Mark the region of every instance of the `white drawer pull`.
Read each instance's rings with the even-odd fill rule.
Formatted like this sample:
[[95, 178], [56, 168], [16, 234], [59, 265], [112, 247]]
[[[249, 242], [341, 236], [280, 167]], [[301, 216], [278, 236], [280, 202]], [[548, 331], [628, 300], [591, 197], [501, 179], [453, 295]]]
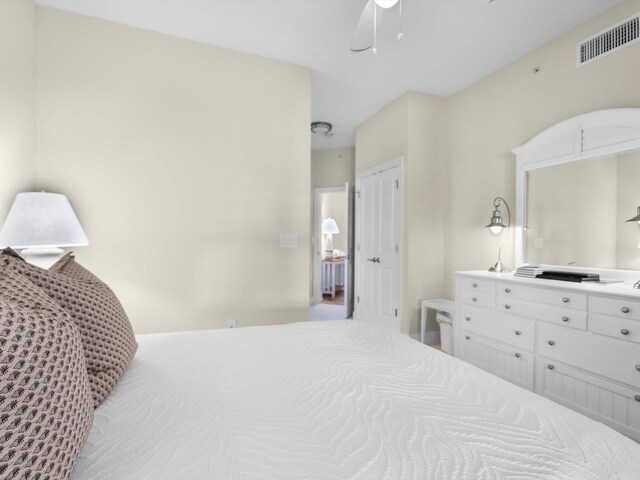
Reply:
[[471, 317], [467, 316], [466, 319], [466, 321], [471, 321]]
[[521, 356], [521, 354], [519, 353], [515, 353], [515, 357], [518, 358], [522, 357]]
[[621, 334], [627, 336], [625, 335], [629, 335], [630, 331], [627, 329], [622, 329], [620, 332]]
[[505, 307], [505, 309], [509, 310], [511, 307], [509, 304], [506, 304]]
[[467, 335], [466, 337], [465, 335], [466, 340], [470, 340], [471, 337]]
[[635, 395], [634, 399], [639, 402], [640, 402], [640, 395]]
[[475, 297], [473, 297], [472, 300], [473, 302], [477, 302], [478, 299]]
[[555, 345], [555, 341], [551, 340], [549, 340], [548, 343], [550, 346], [554, 346]]
[[555, 368], [553, 364], [550, 364], [546, 367], [550, 370], [553, 370]]
[[505, 288], [505, 292], [508, 293], [512, 292], [511, 291], [511, 289], [509, 288]]
[[565, 316], [563, 316], [562, 319], [563, 322], [567, 322], [569, 321], [569, 317]]
[[474, 283], [472, 284], [473, 288], [477, 288], [478, 286], [478, 284], [476, 283]]
[[640, 372], [640, 363], [639, 365], [635, 365], [637, 366], [635, 367], [638, 372]]
[[522, 332], [518, 330], [516, 330], [515, 333], [517, 336], [521, 335]]
[[629, 313], [630, 311], [631, 310], [627, 307], [622, 307], [621, 309], [622, 313]]
[[562, 299], [563, 303], [567, 303], [571, 300], [567, 297], [563, 297]]

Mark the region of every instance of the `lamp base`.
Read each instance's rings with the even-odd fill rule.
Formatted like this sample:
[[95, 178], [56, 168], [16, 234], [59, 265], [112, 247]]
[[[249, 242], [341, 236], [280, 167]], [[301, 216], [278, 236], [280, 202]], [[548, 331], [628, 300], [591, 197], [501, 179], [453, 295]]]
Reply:
[[503, 265], [500, 260], [498, 260], [495, 265], [494, 265], [488, 269], [489, 272], [504, 273], [508, 273], [510, 270], [503, 266]]
[[64, 254], [64, 250], [55, 247], [53, 248], [30, 248], [24, 249], [19, 252], [20, 256], [26, 261], [31, 264], [39, 267], [43, 269], [48, 269], [60, 259]]

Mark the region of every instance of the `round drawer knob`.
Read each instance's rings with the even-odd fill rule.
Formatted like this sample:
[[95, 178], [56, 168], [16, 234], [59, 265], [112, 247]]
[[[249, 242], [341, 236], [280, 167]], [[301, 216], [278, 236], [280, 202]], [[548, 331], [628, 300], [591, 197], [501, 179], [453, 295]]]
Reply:
[[640, 363], [639, 365], [635, 365], [637, 366], [635, 367], [638, 372], [640, 372]]
[[626, 336], [627, 335], [631, 332], [627, 329], [622, 329], [620, 332], [621, 334]]
[[473, 297], [472, 300], [473, 302], [477, 302], [478, 299], [475, 297]]
[[634, 399], [639, 402], [640, 402], [640, 395], [635, 395]]
[[477, 288], [478, 284], [477, 283], [473, 283], [472, 286], [475, 288]]
[[551, 346], [555, 345], [555, 341], [551, 340], [550, 341], [549, 339], [548, 344]]
[[519, 353], [515, 353], [515, 357], [518, 358], [522, 357], [521, 356], [521, 354]]
[[622, 307], [621, 309], [622, 313], [629, 313], [630, 311], [631, 310], [627, 307]]
[[470, 340], [470, 336], [466, 335], [468, 336], [465, 336], [466, 341], [467, 340]]
[[563, 303], [567, 303], [571, 300], [567, 297], [563, 297], [562, 300]]
[[512, 292], [511, 291], [511, 289], [509, 288], [505, 288], [505, 292], [508, 293]]
[[507, 310], [508, 310], [512, 307], [508, 304], [506, 304], [504, 308]]
[[466, 319], [466, 321], [471, 321], [471, 317], [467, 316]]
[[555, 368], [553, 364], [550, 364], [546, 367], [550, 370], [553, 370]]
[[515, 333], [517, 336], [521, 335], [522, 332], [518, 330], [516, 330]]
[[567, 322], [569, 321], [569, 317], [565, 316], [563, 316], [562, 319], [563, 322]]

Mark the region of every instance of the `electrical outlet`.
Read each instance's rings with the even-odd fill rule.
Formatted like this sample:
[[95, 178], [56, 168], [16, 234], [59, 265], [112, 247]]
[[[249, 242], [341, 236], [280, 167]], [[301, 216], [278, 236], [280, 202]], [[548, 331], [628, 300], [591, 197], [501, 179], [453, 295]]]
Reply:
[[237, 326], [237, 321], [232, 319], [227, 321], [227, 328], [236, 328]]

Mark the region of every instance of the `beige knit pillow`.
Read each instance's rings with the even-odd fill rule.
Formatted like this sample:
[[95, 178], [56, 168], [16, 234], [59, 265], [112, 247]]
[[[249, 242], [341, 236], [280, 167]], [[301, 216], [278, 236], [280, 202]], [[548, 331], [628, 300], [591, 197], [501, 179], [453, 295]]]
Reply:
[[68, 480], [75, 459], [91, 428], [93, 417], [93, 401], [86, 370], [82, 345], [78, 330], [67, 313], [35, 285], [5, 267], [0, 267], [0, 480], [31, 479]]
[[10, 249], [5, 249], [0, 257], [2, 263], [41, 288], [64, 309], [69, 313], [73, 321], [79, 329], [85, 354], [85, 359], [95, 406], [99, 405], [115, 386], [122, 375], [126, 370], [137, 349], [137, 345], [131, 325], [118, 299], [108, 286], [92, 275], [93, 279], [74, 278], [61, 272], [44, 270], [25, 261]]

